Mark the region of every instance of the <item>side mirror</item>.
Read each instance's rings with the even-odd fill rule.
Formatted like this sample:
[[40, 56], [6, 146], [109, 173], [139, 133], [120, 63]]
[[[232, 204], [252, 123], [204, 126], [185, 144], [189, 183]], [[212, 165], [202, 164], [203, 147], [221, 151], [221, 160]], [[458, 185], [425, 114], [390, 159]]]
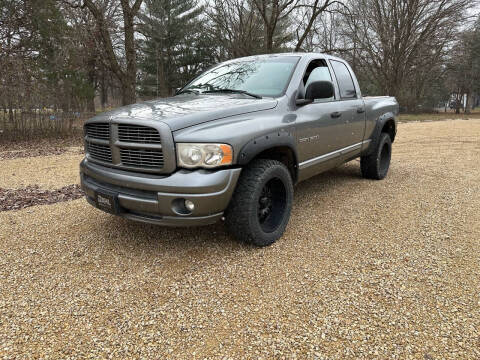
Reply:
[[330, 98], [334, 96], [334, 87], [332, 83], [328, 81], [316, 81], [309, 84], [305, 92], [305, 99], [311, 100], [312, 102], [317, 99], [326, 99]]

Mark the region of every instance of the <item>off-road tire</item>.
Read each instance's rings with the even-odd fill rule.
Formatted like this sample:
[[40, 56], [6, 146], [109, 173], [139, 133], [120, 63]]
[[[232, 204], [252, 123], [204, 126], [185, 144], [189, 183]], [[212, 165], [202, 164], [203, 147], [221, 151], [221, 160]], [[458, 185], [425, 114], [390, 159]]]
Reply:
[[371, 154], [361, 157], [360, 166], [361, 164], [361, 172], [363, 177], [369, 179], [373, 179], [380, 180], [385, 178], [388, 172], [390, 164], [391, 159], [392, 147], [392, 143], [389, 134], [385, 133], [381, 133], [380, 138], [376, 147]]
[[290, 216], [293, 198], [293, 182], [289, 171], [285, 165], [279, 161], [267, 159], [257, 159], [245, 167], [239, 179], [230, 203], [225, 213], [225, 224], [230, 234], [241, 241], [261, 247], [270, 245], [280, 238], [283, 234]]

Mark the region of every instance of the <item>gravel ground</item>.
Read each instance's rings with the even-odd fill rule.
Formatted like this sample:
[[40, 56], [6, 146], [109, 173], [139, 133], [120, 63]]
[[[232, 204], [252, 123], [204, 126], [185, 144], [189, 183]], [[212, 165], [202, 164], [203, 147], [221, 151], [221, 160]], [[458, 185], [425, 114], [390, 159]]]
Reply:
[[[226, 234], [221, 224], [197, 229], [168, 229], [131, 222], [102, 213], [79, 200], [0, 213], [0, 358], [111, 358], [330, 359], [367, 358], [396, 359], [479, 359], [480, 352], [480, 120], [401, 124], [394, 147], [392, 167], [387, 179], [380, 182], [360, 179], [358, 160], [297, 185], [291, 221], [283, 238], [270, 248], [258, 249], [237, 243]], [[58, 155], [58, 171], [77, 173], [77, 161], [60, 164], [65, 158]]]
[[31, 185], [37, 185], [42, 188], [47, 189], [55, 189], [72, 184], [79, 183], [79, 164], [84, 155], [79, 153], [79, 149], [77, 148], [61, 155], [40, 156], [23, 158], [17, 158], [4, 160], [0, 160], [0, 188], [11, 188], [16, 189], [25, 187]]

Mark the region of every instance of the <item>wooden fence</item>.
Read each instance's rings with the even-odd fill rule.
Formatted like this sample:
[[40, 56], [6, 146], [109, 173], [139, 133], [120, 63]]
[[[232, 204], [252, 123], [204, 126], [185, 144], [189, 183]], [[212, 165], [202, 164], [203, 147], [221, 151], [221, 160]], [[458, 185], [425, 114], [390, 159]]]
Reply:
[[81, 133], [83, 124], [85, 120], [95, 115], [94, 113], [78, 112], [71, 112], [43, 110], [32, 110], [28, 111], [22, 110], [12, 110], [14, 111], [0, 112], [0, 140], [11, 140], [50, 137], [66, 137]]

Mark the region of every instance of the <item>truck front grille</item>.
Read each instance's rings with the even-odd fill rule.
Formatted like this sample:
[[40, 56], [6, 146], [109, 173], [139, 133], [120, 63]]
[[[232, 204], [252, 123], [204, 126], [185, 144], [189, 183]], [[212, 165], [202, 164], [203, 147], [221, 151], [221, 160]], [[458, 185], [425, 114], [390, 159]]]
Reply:
[[[136, 124], [92, 122], [85, 125], [84, 129], [85, 137], [85, 147], [87, 158], [95, 162], [121, 169], [134, 171], [156, 173], [162, 173], [168, 169], [164, 169], [165, 164], [160, 131], [154, 127]], [[170, 162], [168, 167], [171, 171], [174, 166]]]
[[160, 135], [156, 129], [150, 127], [138, 125], [123, 124], [119, 124], [118, 129], [118, 135], [120, 141], [137, 143], [142, 143], [153, 144], [151, 143], [160, 144], [161, 142]]
[[86, 151], [93, 159], [98, 160], [104, 162], [112, 163], [112, 153], [110, 148], [108, 145], [98, 144], [87, 141], [86, 144]]
[[110, 136], [110, 125], [107, 123], [92, 123], [90, 124], [86, 124], [85, 127], [85, 132], [86, 136], [93, 138], [100, 139], [109, 140]]
[[128, 166], [156, 169], [161, 169], [163, 166], [163, 154], [161, 150], [137, 149], [120, 149], [121, 163]]

